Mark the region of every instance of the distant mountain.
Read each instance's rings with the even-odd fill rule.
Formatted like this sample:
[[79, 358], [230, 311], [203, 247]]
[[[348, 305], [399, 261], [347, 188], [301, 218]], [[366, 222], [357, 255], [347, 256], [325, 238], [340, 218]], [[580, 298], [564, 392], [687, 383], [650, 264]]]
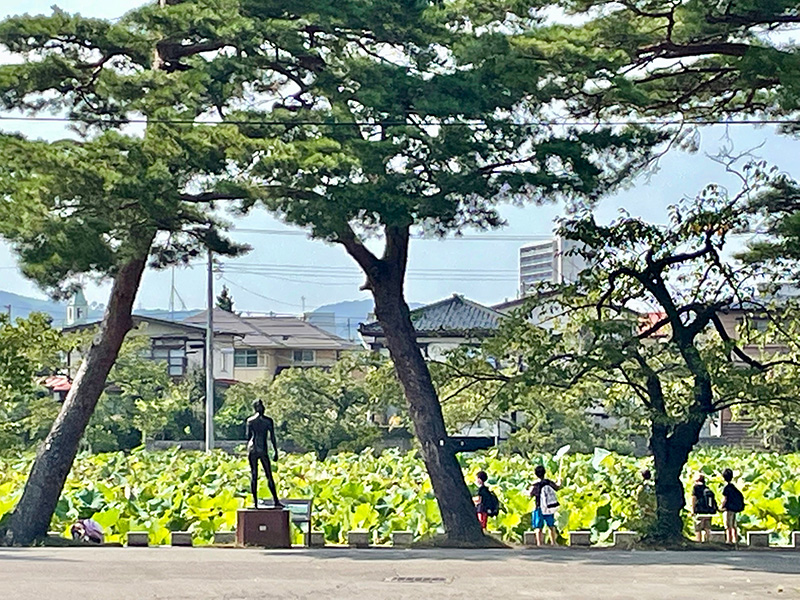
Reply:
[[[57, 302], [50, 300], [33, 298], [9, 292], [0, 291], [0, 311], [5, 312], [11, 311], [12, 319], [27, 317], [32, 312], [42, 312], [50, 315], [54, 326], [60, 327], [66, 324], [66, 302]], [[172, 311], [161, 309], [135, 309], [134, 314], [167, 320], [180, 321], [201, 311], [201, 309]], [[101, 320], [105, 307], [101, 304], [92, 304], [89, 310], [88, 321]]]
[[[307, 314], [306, 318], [313, 324], [342, 338], [355, 341], [359, 340], [358, 331], [358, 325], [372, 320], [371, 316], [374, 311], [374, 303], [372, 299], [346, 301], [324, 305]], [[423, 305], [419, 303], [409, 303], [409, 307], [413, 309]]]
[[205, 310], [205, 309], [178, 310], [172, 311], [161, 309], [135, 309], [133, 314], [159, 319], [173, 321], [182, 321], [189, 317]]
[[10, 292], [0, 291], [0, 310], [6, 313], [10, 311], [12, 319], [27, 317], [32, 312], [42, 312], [50, 315], [53, 319], [54, 324], [61, 325], [66, 317], [66, 303], [60, 303], [45, 299], [40, 299], [24, 296]]

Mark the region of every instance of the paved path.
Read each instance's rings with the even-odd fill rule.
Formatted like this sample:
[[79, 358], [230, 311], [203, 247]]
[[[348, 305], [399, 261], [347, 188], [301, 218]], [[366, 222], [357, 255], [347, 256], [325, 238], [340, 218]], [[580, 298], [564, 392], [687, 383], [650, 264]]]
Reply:
[[[162, 548], [0, 548], [0, 598], [18, 600], [140, 600], [163, 599], [190, 600], [311, 599], [315, 600], [472, 599], [502, 600], [567, 598], [576, 600], [758, 598], [800, 598], [800, 552], [626, 552], [606, 550], [401, 550], [381, 549], [359, 550], [339, 549], [276, 551], [211, 548]], [[432, 582], [391, 582], [392, 577], [445, 579]]]

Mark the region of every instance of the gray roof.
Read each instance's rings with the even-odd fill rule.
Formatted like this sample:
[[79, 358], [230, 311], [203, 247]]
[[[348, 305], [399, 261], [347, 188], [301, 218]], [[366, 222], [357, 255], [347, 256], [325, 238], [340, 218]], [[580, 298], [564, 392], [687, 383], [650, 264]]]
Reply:
[[[196, 333], [203, 335], [206, 327], [186, 322], [174, 321], [142, 315], [133, 314], [131, 317], [135, 328], [142, 323], [147, 323], [158, 324], [189, 332]], [[102, 323], [99, 319], [94, 321], [71, 325], [63, 327], [62, 331], [68, 332], [89, 329], [97, 327]]]
[[[467, 336], [477, 334], [488, 334], [497, 329], [505, 315], [493, 309], [467, 299], [460, 295], [455, 294], [449, 298], [413, 310], [410, 314], [417, 336], [424, 336], [438, 337], [447, 336]], [[359, 331], [366, 336], [383, 336], [383, 331], [378, 321], [360, 325]]]
[[[325, 331], [297, 317], [277, 316], [243, 316], [215, 308], [213, 314], [215, 332], [233, 334], [239, 337], [238, 345], [261, 348], [276, 348], [322, 350], [342, 350], [353, 349], [358, 346]], [[201, 324], [206, 322], [206, 310], [186, 318], [184, 323], [196, 323]]]

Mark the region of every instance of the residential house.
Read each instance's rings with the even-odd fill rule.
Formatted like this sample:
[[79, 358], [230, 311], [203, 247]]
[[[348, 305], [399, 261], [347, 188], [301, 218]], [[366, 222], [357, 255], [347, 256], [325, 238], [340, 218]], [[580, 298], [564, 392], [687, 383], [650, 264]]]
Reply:
[[[247, 382], [263, 379], [270, 380], [284, 369], [292, 367], [329, 367], [337, 361], [343, 352], [357, 349], [358, 345], [351, 343], [298, 318], [289, 316], [242, 316], [215, 308], [214, 315], [214, 377], [221, 384], [232, 384], [240, 381]], [[206, 311], [204, 311], [178, 322], [137, 315], [133, 316], [134, 327], [129, 335], [147, 336], [150, 340], [149, 356], [153, 359], [165, 361], [169, 374], [176, 378], [183, 377], [189, 370], [205, 368]], [[80, 354], [74, 351], [68, 358], [69, 374], [74, 375], [80, 363]], [[98, 327], [98, 321], [65, 326], [64, 331], [75, 331]]]
[[[449, 298], [414, 309], [410, 314], [414, 326], [417, 343], [427, 359], [441, 359], [447, 351], [463, 345], [476, 345], [496, 331], [505, 315], [491, 308], [467, 299], [460, 295], [454, 294]], [[385, 350], [385, 335], [379, 322], [374, 321], [359, 325], [359, 332], [367, 347], [374, 350]]]
[[[134, 336], [147, 336], [150, 340], [149, 357], [155, 360], [164, 360], [167, 364], [167, 370], [172, 377], [180, 378], [193, 368], [203, 368], [205, 364], [205, 328], [194, 324], [178, 322], [138, 315], [132, 315], [133, 327], [129, 335]], [[68, 370], [72, 377], [76, 373], [81, 361], [80, 351], [73, 351], [67, 356]], [[67, 326], [61, 331], [70, 332], [93, 329], [99, 326], [99, 321], [77, 323]], [[233, 344], [233, 335], [222, 332], [217, 344], [224, 345]]]
[[[467, 299], [461, 295], [454, 294], [449, 298], [414, 309], [410, 313], [416, 336], [416, 341], [427, 360], [442, 360], [448, 351], [466, 345], [477, 346], [482, 340], [494, 335], [505, 315], [491, 308]], [[508, 437], [511, 427], [507, 421], [497, 421], [482, 420], [458, 432], [459, 443], [479, 447], [483, 447]], [[375, 351], [386, 352], [385, 336], [380, 323], [374, 321], [359, 325], [359, 331], [366, 346]], [[509, 420], [513, 422], [517, 416], [512, 414]]]
[[[215, 359], [214, 370], [216, 379], [234, 382], [251, 382], [265, 379], [269, 380], [286, 368], [331, 367], [341, 357], [341, 353], [358, 349], [358, 345], [347, 341], [308, 322], [294, 316], [256, 316], [240, 315], [215, 308], [213, 316], [215, 336]], [[186, 319], [181, 323], [192, 326], [200, 326], [206, 322], [207, 312], [203, 311]]]

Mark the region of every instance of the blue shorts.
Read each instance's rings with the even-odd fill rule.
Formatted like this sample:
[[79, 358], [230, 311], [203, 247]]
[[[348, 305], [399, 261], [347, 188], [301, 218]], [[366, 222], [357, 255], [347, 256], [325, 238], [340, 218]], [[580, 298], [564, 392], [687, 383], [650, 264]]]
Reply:
[[555, 514], [543, 514], [539, 508], [536, 508], [532, 514], [531, 523], [532, 529], [542, 529], [544, 525], [553, 528], [555, 527]]

